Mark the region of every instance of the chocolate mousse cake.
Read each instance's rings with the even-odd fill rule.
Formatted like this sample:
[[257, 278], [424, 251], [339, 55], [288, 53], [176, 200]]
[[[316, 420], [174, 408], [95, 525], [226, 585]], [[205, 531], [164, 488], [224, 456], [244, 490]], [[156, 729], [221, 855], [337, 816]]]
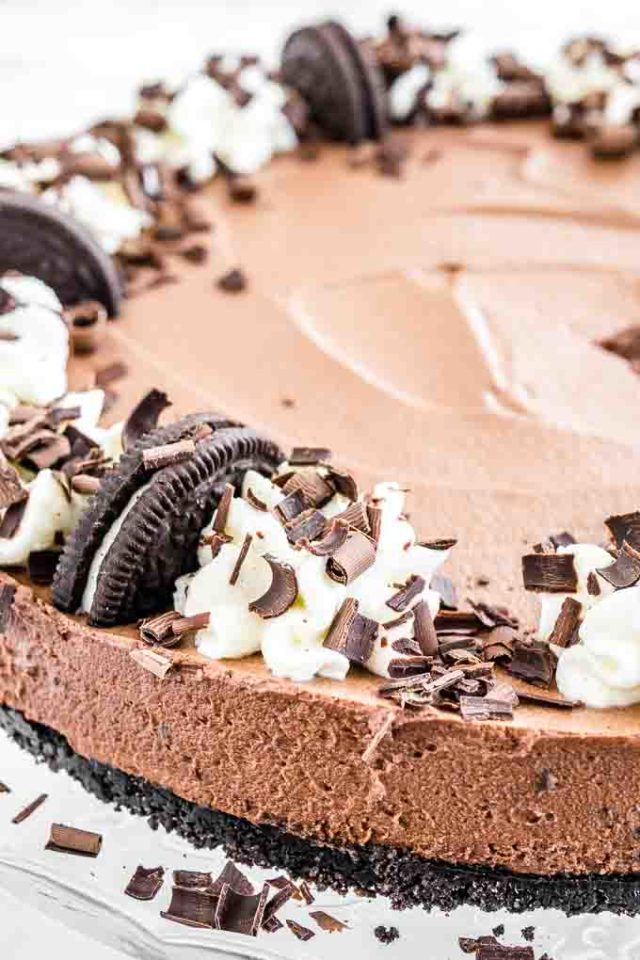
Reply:
[[537, 70], [509, 52], [478, 57], [464, 36], [413, 28], [392, 16], [382, 37], [358, 39], [333, 21], [297, 30], [286, 42], [278, 74], [251, 58], [213, 57], [181, 87], [145, 83], [134, 115], [54, 142], [14, 145], [0, 161], [0, 568], [0, 725], [21, 745], [98, 794], [204, 846], [222, 845], [238, 860], [277, 867], [325, 885], [387, 895], [398, 905], [635, 913], [640, 907], [640, 464], [635, 411], [640, 397], [638, 311], [640, 55], [589, 36], [569, 42], [549, 70]]

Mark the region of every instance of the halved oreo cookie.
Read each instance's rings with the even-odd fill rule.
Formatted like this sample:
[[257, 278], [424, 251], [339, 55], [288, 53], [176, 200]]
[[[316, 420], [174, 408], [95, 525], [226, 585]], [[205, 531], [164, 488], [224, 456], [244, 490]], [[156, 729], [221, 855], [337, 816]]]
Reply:
[[103, 304], [112, 317], [118, 313], [122, 295], [121, 285], [113, 261], [80, 223], [39, 199], [28, 194], [0, 191], [0, 273], [13, 269], [27, 275], [36, 276], [52, 287], [65, 305], [71, 305], [84, 300], [96, 300]]
[[[164, 608], [170, 603], [175, 579], [196, 568], [199, 533], [210, 517], [227, 482], [239, 486], [248, 468], [270, 475], [284, 458], [277, 446], [249, 429], [213, 414], [195, 414], [153, 431], [136, 443], [105, 478], [67, 544], [57, 568], [53, 586], [53, 601], [58, 608], [73, 613], [80, 607], [95, 555], [118, 519], [121, 523], [101, 562], [89, 610], [90, 622], [101, 627], [130, 622]], [[193, 447], [187, 457], [172, 461], [171, 444], [193, 439]]]
[[310, 106], [312, 118], [333, 138], [355, 144], [367, 139], [379, 139], [387, 125], [383, 81], [375, 64], [368, 61], [361, 52], [355, 39], [339, 24], [331, 21], [319, 25], [301, 28], [292, 34], [286, 42], [282, 56], [282, 74], [285, 81], [300, 93]]

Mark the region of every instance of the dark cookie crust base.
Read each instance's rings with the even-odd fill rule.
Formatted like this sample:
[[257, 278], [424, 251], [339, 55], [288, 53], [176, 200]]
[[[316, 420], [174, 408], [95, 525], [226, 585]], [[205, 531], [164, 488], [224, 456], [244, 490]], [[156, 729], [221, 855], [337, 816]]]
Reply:
[[516, 913], [539, 908], [557, 908], [570, 915], [608, 911], [618, 914], [640, 914], [640, 873], [629, 876], [524, 876], [505, 871], [452, 866], [428, 861], [406, 851], [378, 845], [335, 848], [300, 838], [272, 825], [257, 826], [245, 820], [185, 801], [167, 789], [74, 753], [65, 738], [48, 727], [29, 721], [18, 711], [0, 705], [0, 726], [17, 744], [56, 771], [65, 770], [99, 799], [147, 818], [154, 830], [159, 825], [180, 835], [199, 848], [223, 845], [230, 858], [241, 862], [281, 869], [292, 875], [343, 891], [350, 886], [369, 893], [389, 896], [398, 908], [420, 905], [428, 909], [437, 907], [447, 912], [461, 905], [473, 905], [490, 912], [503, 908]]

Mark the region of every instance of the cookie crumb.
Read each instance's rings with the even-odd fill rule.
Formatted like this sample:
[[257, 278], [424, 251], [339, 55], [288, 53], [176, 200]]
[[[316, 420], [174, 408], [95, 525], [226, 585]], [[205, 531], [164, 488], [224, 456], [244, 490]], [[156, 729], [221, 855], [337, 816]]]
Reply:
[[374, 929], [374, 935], [378, 941], [386, 945], [390, 944], [396, 940], [399, 939], [400, 935], [398, 928], [394, 926], [387, 927], [380, 925]]

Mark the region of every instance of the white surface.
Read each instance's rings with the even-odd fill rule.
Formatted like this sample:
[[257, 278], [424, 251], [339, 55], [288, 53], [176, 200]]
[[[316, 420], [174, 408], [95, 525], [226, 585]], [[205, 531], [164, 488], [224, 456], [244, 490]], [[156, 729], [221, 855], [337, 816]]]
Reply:
[[[62, 775], [54, 776], [0, 737], [0, 778], [13, 786], [13, 794], [0, 797], [0, 957], [7, 960], [40, 960], [42, 956], [110, 960], [130, 956], [151, 960], [222, 956], [211, 948], [218, 941], [241, 957], [253, 944], [174, 925], [158, 917], [169, 896], [168, 882], [155, 902], [141, 904], [122, 896], [123, 884], [138, 863], [217, 870], [222, 864], [222, 855], [198, 852], [133, 818], [101, 805]], [[358, 30], [377, 30], [385, 13], [396, 5], [385, 0], [296, 0], [217, 0], [136, 0], [108, 5], [92, 0], [0, 0], [0, 141], [66, 133], [104, 115], [127, 111], [132, 90], [141, 79], [184, 74], [196, 68], [207, 53], [219, 50], [253, 50], [274, 59], [283, 34], [293, 23], [339, 12]], [[394, 915], [382, 905], [360, 900], [353, 906], [336, 907], [337, 898], [329, 897], [335, 915], [349, 916], [351, 931], [340, 934], [321, 934], [305, 946], [285, 932], [254, 942], [263, 957], [283, 956], [298, 960], [367, 960], [371, 958], [445, 960], [463, 957], [456, 944], [459, 935], [485, 934], [500, 921], [507, 926], [506, 942], [521, 943], [520, 929], [530, 922], [536, 926], [536, 957], [546, 950], [554, 960], [640, 960], [640, 921], [606, 916], [568, 920], [553, 912], [509, 918], [465, 909], [450, 917], [416, 910]], [[633, 39], [640, 37], [640, 5], [634, 0], [616, 0], [596, 5], [590, 0], [542, 0], [532, 5], [505, 0], [430, 0], [429, 5], [410, 0], [397, 8], [427, 13], [433, 26], [471, 24], [490, 47], [514, 46], [543, 61], [566, 35], [590, 30]], [[105, 848], [96, 862], [48, 853], [42, 850], [53, 818], [104, 832]], [[14, 813], [43, 790], [51, 793], [48, 802], [29, 820], [17, 827], [9, 823]], [[375, 942], [371, 931], [378, 922], [398, 924], [403, 938], [388, 948]]]

